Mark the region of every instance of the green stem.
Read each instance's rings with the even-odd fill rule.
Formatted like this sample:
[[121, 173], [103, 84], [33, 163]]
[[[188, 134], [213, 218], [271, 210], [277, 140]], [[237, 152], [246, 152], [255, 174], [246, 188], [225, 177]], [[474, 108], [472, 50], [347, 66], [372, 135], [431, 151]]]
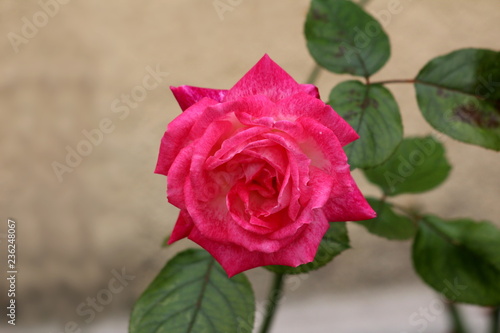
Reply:
[[467, 333], [467, 330], [466, 330], [459, 312], [455, 304], [451, 302], [450, 301], [447, 305], [448, 311], [450, 315], [453, 327], [452, 333]]
[[491, 323], [491, 333], [500, 333], [500, 307], [495, 307], [492, 312]]
[[[418, 223], [422, 218], [418, 211], [411, 208], [408, 208], [395, 203], [391, 202], [390, 205], [404, 214], [416, 223]], [[381, 199], [381, 200], [385, 200], [387, 198], [385, 193]]]
[[260, 333], [266, 333], [270, 332], [270, 330], [275, 313], [283, 291], [283, 285], [285, 274], [275, 273], [272, 287], [269, 294], [268, 301], [269, 302], [267, 306], [263, 324], [261, 325]]
[[370, 2], [370, 0], [359, 0], [359, 3], [358, 1], [359, 6], [363, 7], [367, 5], [368, 2]]
[[417, 81], [414, 79], [393, 79], [391, 80], [387, 80], [372, 82], [369, 84], [384, 84], [401, 83], [414, 83]]
[[306, 83], [311, 84], [315, 84], [316, 81], [318, 77], [320, 72], [321, 72], [321, 67], [317, 64], [316, 63], [312, 70], [307, 80], [306, 79]]

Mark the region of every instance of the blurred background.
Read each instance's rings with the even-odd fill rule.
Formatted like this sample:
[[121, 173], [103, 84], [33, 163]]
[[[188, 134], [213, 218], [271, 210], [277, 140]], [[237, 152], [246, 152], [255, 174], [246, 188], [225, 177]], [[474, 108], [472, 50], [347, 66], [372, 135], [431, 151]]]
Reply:
[[[166, 177], [153, 174], [159, 145], [165, 126], [181, 112], [167, 87], [181, 84], [228, 89], [266, 52], [298, 81], [304, 81], [313, 67], [302, 32], [309, 1], [222, 0], [228, 11], [218, 13], [212, 1], [188, 0], [101, 1], [95, 0], [1, 0], [0, 5], [0, 256], [2, 265], [0, 298], [1, 332], [126, 332], [130, 307], [171, 256], [194, 243], [184, 240], [166, 249], [160, 246], [173, 227], [178, 211], [165, 200]], [[447, 314], [435, 309], [433, 317], [420, 324], [410, 323], [421, 310], [433, 305], [438, 297], [420, 281], [411, 267], [409, 242], [391, 242], [369, 234], [357, 225], [349, 225], [352, 248], [321, 271], [289, 279], [283, 303], [276, 320], [275, 332], [405, 333], [416, 332], [446, 332]], [[381, 21], [392, 42], [392, 56], [387, 65], [374, 76], [374, 80], [412, 78], [429, 59], [463, 47], [500, 49], [500, 2], [496, 0], [415, 1], [401, 0], [402, 11]], [[398, 198], [399, 202], [448, 218], [467, 217], [500, 223], [498, 153], [443, 138], [453, 170], [444, 185], [429, 193]], [[5, 280], [7, 217], [17, 221], [17, 326], [7, 328], [5, 312], [8, 300]], [[435, 133], [424, 121], [417, 107], [412, 85], [389, 85], [400, 106], [407, 136]], [[271, 275], [262, 268], [249, 271], [261, 311]], [[485, 332], [486, 308], [466, 307], [468, 323], [478, 333]], [[317, 83], [324, 100], [334, 85], [351, 77], [322, 72]], [[386, 12], [392, 0], [372, 0], [366, 9], [375, 16]], [[366, 182], [358, 172], [354, 174], [364, 194], [379, 195], [378, 190]], [[120, 292], [108, 293], [110, 280], [125, 274]], [[107, 301], [92, 308], [92, 297]]]

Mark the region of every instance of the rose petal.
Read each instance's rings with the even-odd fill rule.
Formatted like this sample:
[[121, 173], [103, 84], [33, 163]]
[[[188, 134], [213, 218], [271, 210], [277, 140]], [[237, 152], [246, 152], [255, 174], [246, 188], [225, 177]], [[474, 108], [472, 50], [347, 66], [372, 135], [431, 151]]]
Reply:
[[286, 238], [276, 239], [269, 239], [246, 229], [241, 227], [233, 217], [230, 212], [227, 206], [225, 196], [221, 195], [216, 196], [209, 202], [203, 202], [196, 199], [199, 195], [200, 189], [198, 185], [196, 188], [189, 177], [184, 188], [186, 207], [196, 227], [204, 237], [213, 241], [218, 242], [232, 243], [245, 248], [249, 251], [256, 251], [268, 253], [275, 252], [290, 243], [292, 241]]
[[337, 184], [334, 184], [332, 190], [332, 195], [323, 208], [325, 215], [330, 222], [347, 221], [357, 221], [371, 219], [376, 217], [376, 213], [368, 203], [359, 189], [349, 172], [337, 173]]
[[329, 225], [323, 214], [319, 209], [314, 212], [314, 220], [300, 231], [294, 241], [285, 247], [277, 251], [269, 253], [265, 253], [257, 251], [249, 251], [242, 247], [228, 243], [214, 242], [207, 238], [194, 227], [192, 231], [188, 237], [209, 252], [219, 262], [230, 277], [249, 269], [262, 266], [271, 265], [283, 265], [295, 267], [313, 261], [322, 238], [328, 229]]
[[231, 159], [237, 154], [241, 152], [248, 147], [248, 146], [254, 139], [256, 137], [268, 131], [266, 128], [260, 127], [252, 127], [250, 128], [242, 129], [236, 132], [230, 137], [225, 140], [220, 148], [216, 151], [214, 155], [207, 158], [206, 165], [206, 169], [213, 169], [222, 164], [225, 163]]
[[188, 236], [192, 229], [194, 225], [191, 218], [187, 212], [186, 210], [181, 210], [178, 217], [171, 235], [170, 236], [167, 244], [171, 244], [183, 238], [188, 237]]
[[304, 87], [298, 83], [266, 54], [227, 92], [224, 101], [234, 101], [246, 96], [259, 95], [267, 96], [270, 100], [276, 102], [283, 98], [299, 92], [311, 92], [310, 86]]
[[304, 92], [314, 97], [319, 99], [320, 97], [319, 91], [317, 87], [315, 85], [311, 84], [300, 84], [303, 89]]
[[303, 132], [301, 135], [297, 133], [293, 136], [299, 140], [301, 149], [311, 160], [312, 165], [333, 174], [339, 172], [344, 172], [349, 170], [349, 166], [347, 162], [347, 157], [338, 139], [331, 129], [323, 125], [310, 117], [302, 117], [297, 120], [297, 123], [302, 125]]
[[224, 98], [228, 90], [223, 90], [203, 88], [184, 85], [179, 87], [170, 86], [170, 88], [179, 105], [183, 111], [199, 101], [204, 98], [209, 98], [217, 102], [221, 102]]
[[181, 149], [193, 139], [192, 128], [198, 123], [206, 111], [207, 107], [216, 103], [215, 101], [207, 98], [201, 100], [176, 118], [169, 124], [166, 131], [163, 136], [161, 141], [155, 173], [160, 174], [167, 175], [172, 164]]
[[342, 146], [344, 146], [353, 141], [359, 138], [359, 136], [351, 126], [338, 114], [328, 105], [318, 99], [314, 98], [307, 94], [303, 93], [300, 93], [293, 96], [285, 98], [277, 103], [275, 113], [290, 117], [295, 120], [300, 117], [309, 117], [313, 119], [332, 130], [335, 134]]
[[193, 153], [193, 146], [187, 146], [180, 151], [170, 169], [167, 176], [168, 181], [167, 192], [168, 201], [175, 206], [184, 210], [185, 206], [184, 185], [185, 185], [189, 172], [191, 164]]

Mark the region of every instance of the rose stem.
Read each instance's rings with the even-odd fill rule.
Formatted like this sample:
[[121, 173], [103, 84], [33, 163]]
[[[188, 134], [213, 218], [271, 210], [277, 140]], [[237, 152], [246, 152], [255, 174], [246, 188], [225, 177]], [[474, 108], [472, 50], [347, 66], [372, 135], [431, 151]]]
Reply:
[[392, 80], [387, 80], [372, 82], [369, 83], [371, 84], [385, 84], [402, 83], [415, 83], [417, 82], [416, 79], [390, 79]]
[[316, 81], [318, 77], [321, 70], [321, 68], [316, 62], [310, 74], [309, 75], [308, 80], [307, 78], [306, 83], [311, 84], [315, 84]]
[[270, 332], [270, 328], [272, 324], [273, 318], [279, 303], [283, 290], [283, 285], [285, 274], [275, 273], [272, 286], [268, 298], [268, 305], [266, 308], [266, 312], [263, 323], [260, 330], [260, 333], [266, 333]]
[[491, 333], [500, 333], [500, 307], [497, 307], [492, 309], [491, 326]]
[[463, 323], [459, 312], [455, 304], [451, 302], [448, 302], [447, 305], [448, 311], [450, 315], [453, 326], [453, 330], [450, 332], [455, 333], [467, 333], [467, 331], [465, 328]]

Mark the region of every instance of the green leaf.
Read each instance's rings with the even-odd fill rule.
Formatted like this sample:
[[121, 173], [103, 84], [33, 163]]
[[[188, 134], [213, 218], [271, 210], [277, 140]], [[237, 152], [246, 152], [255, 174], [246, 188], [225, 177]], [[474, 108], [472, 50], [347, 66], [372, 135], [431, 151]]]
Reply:
[[353, 167], [366, 168], [378, 165], [385, 161], [394, 151], [402, 140], [403, 128], [398, 106], [389, 90], [381, 85], [366, 85], [358, 81], [346, 81], [339, 84], [331, 91], [328, 102], [358, 133], [360, 138], [345, 147], [346, 153], [349, 159], [349, 164]]
[[495, 150], [500, 150], [500, 52], [482, 49], [461, 49], [431, 60], [419, 73], [415, 81], [418, 104], [421, 111], [426, 120], [436, 129], [457, 140]]
[[317, 63], [330, 71], [337, 73], [348, 73], [359, 76], [367, 77], [378, 71], [387, 61], [390, 55], [390, 46], [388, 37], [379, 22], [365, 12], [362, 8], [350, 1], [344, 0], [313, 0], [306, 19], [305, 28], [305, 34], [309, 51]]
[[444, 146], [441, 143], [431, 136], [420, 138], [405, 138], [390, 158], [380, 166], [370, 169], [363, 170], [366, 177], [373, 183], [379, 186], [386, 195], [392, 196], [403, 193], [417, 193], [427, 191], [441, 184], [447, 177], [451, 168], [445, 156]]
[[449, 299], [453, 301], [476, 304], [486, 306], [500, 306], [500, 231], [488, 222], [477, 223], [468, 219], [463, 219], [446, 222], [435, 216], [427, 216], [419, 224], [419, 229], [413, 245], [413, 263], [416, 271], [424, 281], [437, 291], [443, 294]]
[[250, 284], [245, 275], [239, 274], [230, 279], [222, 268], [206, 251], [190, 249], [178, 254], [170, 260], [155, 279], [141, 296], [135, 305], [131, 316], [129, 333], [138, 333], [154, 332], [159, 333], [188, 333], [203, 332], [210, 333], [252, 331], [255, 305], [253, 292]]
[[416, 232], [416, 226], [408, 217], [394, 213], [391, 204], [387, 202], [368, 197], [367, 200], [370, 205], [377, 213], [377, 218], [369, 220], [354, 222], [365, 227], [370, 233], [392, 240], [404, 240], [412, 238]]
[[276, 273], [287, 274], [297, 274], [306, 273], [310, 271], [316, 270], [324, 266], [328, 263], [335, 257], [345, 250], [350, 248], [348, 235], [346, 225], [345, 227], [345, 222], [331, 222], [328, 230], [324, 236], [319, 246], [317, 253], [313, 262], [301, 265], [297, 267], [284, 266], [280, 265], [264, 266], [269, 270]]

